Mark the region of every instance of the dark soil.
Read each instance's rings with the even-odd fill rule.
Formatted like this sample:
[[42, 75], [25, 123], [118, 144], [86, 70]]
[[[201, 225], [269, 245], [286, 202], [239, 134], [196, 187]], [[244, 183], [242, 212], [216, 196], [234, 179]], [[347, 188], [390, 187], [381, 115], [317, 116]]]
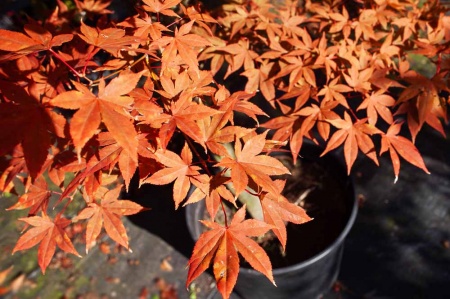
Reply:
[[316, 255], [325, 249], [335, 241], [343, 230], [349, 217], [352, 199], [347, 197], [354, 195], [348, 193], [345, 185], [342, 185], [342, 176], [337, 169], [324, 165], [313, 159], [299, 159], [294, 168], [293, 164], [288, 162], [292, 175], [286, 177], [287, 181], [283, 194], [290, 202], [296, 202], [306, 210], [308, 215], [314, 219], [307, 223], [300, 225], [289, 223], [287, 225], [287, 240], [286, 251], [283, 253], [277, 242], [268, 242], [268, 244], [263, 244], [272, 262], [274, 268], [279, 268], [295, 264], [306, 260]]

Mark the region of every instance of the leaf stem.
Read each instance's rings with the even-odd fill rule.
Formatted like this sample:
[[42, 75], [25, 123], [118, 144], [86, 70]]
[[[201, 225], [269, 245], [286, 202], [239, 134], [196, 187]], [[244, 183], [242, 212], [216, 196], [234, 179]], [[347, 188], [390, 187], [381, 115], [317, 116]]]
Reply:
[[83, 72], [81, 72], [85, 75], [86, 73], [87, 65], [90, 59], [91, 60], [92, 58], [98, 51], [93, 50], [91, 51], [90, 52], [87, 59], [85, 60], [85, 64], [83, 68]]
[[185, 19], [181, 17], [179, 18], [167, 26], [166, 27], [168, 28], [178, 23], [182, 20]]
[[[202, 158], [196, 149], [194, 145], [190, 139], [186, 134], [182, 132], [189, 146], [194, 153], [197, 157], [202, 165], [202, 166], [206, 173], [210, 176], [212, 176], [211, 172], [210, 172], [208, 167], [205, 161], [206, 160]], [[220, 202], [221, 206], [224, 216], [224, 221], [225, 227], [229, 228], [228, 227], [228, 222], [227, 215], [224, 204], [222, 198], [220, 198]]]
[[206, 160], [202, 158], [196, 149], [194, 145], [188, 136], [183, 132], [184, 138], [187, 142], [191, 150], [192, 150], [199, 160], [200, 164], [201, 162], [202, 167], [206, 173], [210, 176], [212, 176], [211, 172], [210, 172], [208, 167], [205, 161]]
[[[123, 67], [114, 72], [102, 77], [104, 80], [114, 76], [118, 74], [122, 71], [123, 71]], [[132, 63], [127, 67], [131, 68], [132, 67], [141, 61], [146, 58], [147, 55], [144, 55]], [[92, 81], [91, 86], [94, 86], [100, 82], [100, 79], [95, 79], [97, 80]]]
[[359, 120], [354, 111], [350, 108], [351, 109], [348, 109], [355, 120], [356, 121], [358, 121]]
[[69, 70], [73, 72], [77, 77], [86, 79], [88, 81], [91, 83], [92, 81], [84, 75], [80, 73], [76, 70], [63, 59], [65, 58], [62, 57], [56, 52], [52, 49], [50, 48], [48, 51], [56, 58], [62, 62], [65, 66], [69, 68]]
[[224, 204], [222, 198], [220, 198], [221, 207], [224, 215], [224, 223], [226, 228], [228, 228], [228, 221], [226, 212]]

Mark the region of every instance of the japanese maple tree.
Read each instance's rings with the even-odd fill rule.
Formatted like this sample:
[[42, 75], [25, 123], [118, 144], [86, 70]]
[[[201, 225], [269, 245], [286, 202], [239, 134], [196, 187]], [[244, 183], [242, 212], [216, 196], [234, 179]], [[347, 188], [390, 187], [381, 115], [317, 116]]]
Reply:
[[[137, 213], [147, 208], [119, 196], [122, 189], [128, 189], [133, 177], [142, 184], [165, 185], [172, 183], [174, 208], [204, 200], [210, 217], [202, 222], [207, 230], [197, 241], [190, 260], [187, 285], [212, 265], [218, 289], [224, 298], [230, 297], [239, 272], [239, 255], [274, 283], [271, 263], [266, 253], [252, 238], [272, 230], [284, 249], [287, 241], [286, 222], [300, 224], [311, 220], [306, 211], [283, 197], [284, 181], [278, 178], [290, 171], [269, 152], [287, 149], [296, 162], [304, 140], [309, 139], [323, 147], [323, 155], [341, 146], [349, 174], [358, 156], [366, 156], [377, 164], [379, 156], [389, 151], [395, 181], [399, 178], [401, 159], [429, 173], [415, 144], [416, 137], [426, 124], [445, 136], [443, 125], [448, 120], [450, 53], [450, 31], [448, 18], [438, 1], [392, 0], [272, 1], [268, 0], [226, 1], [210, 10], [197, 1], [165, 0], [138, 0], [134, 15], [122, 20], [111, 19], [110, 0], [59, 0], [51, 12], [40, 19], [16, 19], [24, 29], [20, 32], [0, 29], [0, 152], [2, 156], [0, 186], [2, 192], [18, 193], [17, 183], [26, 186], [11, 209], [28, 209], [28, 216], [18, 219], [28, 225], [12, 252], [39, 246], [37, 259], [44, 273], [57, 248], [79, 256], [65, 229], [78, 221], [86, 221], [86, 252], [94, 246], [102, 230], [123, 247], [129, 248], [129, 239], [120, 217]], [[263, 219], [246, 219], [246, 209], [236, 201], [245, 193], [256, 195], [263, 211]], [[74, 200], [84, 203], [76, 216], [67, 216], [67, 207]], [[234, 215], [226, 214], [225, 203], [242, 206]], [[219, 209], [225, 214], [224, 223], [214, 222]], [[426, 70], [414, 66], [417, 59], [425, 62]]]

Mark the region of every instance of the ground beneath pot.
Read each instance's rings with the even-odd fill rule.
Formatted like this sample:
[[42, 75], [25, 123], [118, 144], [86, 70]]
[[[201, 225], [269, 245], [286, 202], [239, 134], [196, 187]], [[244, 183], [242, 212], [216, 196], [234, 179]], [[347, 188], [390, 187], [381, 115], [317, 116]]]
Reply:
[[381, 167], [377, 167], [366, 160], [359, 160], [354, 172], [355, 177], [356, 193], [360, 199], [360, 210], [354, 226], [346, 241], [339, 281], [335, 288], [339, 293], [331, 292], [323, 298], [327, 299], [340, 298], [429, 298], [438, 299], [450, 298], [450, 140], [427, 130], [426, 134], [419, 135], [416, 145], [420, 149], [431, 175], [428, 175], [403, 161], [398, 182], [394, 184], [392, 168], [386, 156], [380, 161]]

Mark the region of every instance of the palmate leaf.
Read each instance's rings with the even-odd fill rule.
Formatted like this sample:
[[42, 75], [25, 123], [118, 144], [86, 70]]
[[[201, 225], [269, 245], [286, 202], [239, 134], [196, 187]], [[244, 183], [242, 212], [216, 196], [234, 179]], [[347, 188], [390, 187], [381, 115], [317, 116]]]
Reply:
[[206, 151], [203, 133], [197, 121], [201, 121], [202, 119], [210, 117], [216, 114], [222, 114], [223, 112], [214, 109], [202, 104], [197, 104], [193, 103], [190, 97], [183, 96], [177, 101], [172, 101], [170, 107], [170, 115], [166, 114], [162, 114], [154, 120], [160, 122], [164, 122], [161, 127], [159, 134], [163, 150], [165, 149], [177, 128], [182, 132], [204, 147]]
[[269, 192], [277, 193], [277, 189], [270, 177], [272, 175], [290, 174], [289, 170], [277, 159], [266, 155], [259, 155], [264, 149], [267, 132], [253, 137], [246, 141], [245, 145], [242, 147], [241, 142], [236, 139], [235, 146], [235, 157], [226, 156], [215, 166], [229, 168], [231, 172], [231, 178], [235, 191], [235, 196], [238, 197], [241, 192], [245, 190], [249, 182], [249, 177], [257, 184], [264, 189]]
[[274, 63], [262, 64], [259, 69], [252, 68], [245, 71], [241, 73], [241, 76], [246, 76], [248, 79], [247, 83], [245, 87], [245, 91], [252, 93], [256, 92], [260, 89], [262, 94], [268, 102], [275, 98], [275, 89], [273, 81], [269, 79], [269, 73], [272, 68]]
[[281, 193], [285, 185], [285, 181], [277, 180], [275, 183], [280, 192], [276, 194], [266, 194], [260, 198], [265, 222], [273, 226], [272, 230], [279, 240], [284, 250], [285, 249], [287, 238], [286, 226], [285, 222], [289, 222], [297, 224], [302, 224], [312, 220], [307, 214], [304, 209], [294, 203], [289, 202]]
[[171, 31], [162, 24], [158, 22], [154, 22], [150, 16], [144, 12], [139, 15], [128, 18], [122, 22], [116, 25], [134, 29], [134, 35], [144, 40], [149, 37], [153, 40], [157, 40], [161, 38], [164, 31]]
[[123, 72], [106, 86], [104, 80], [100, 81], [98, 96], [94, 95], [88, 88], [77, 82], [72, 82], [77, 90], [69, 91], [60, 94], [49, 102], [53, 106], [68, 109], [78, 109], [71, 120], [70, 127], [70, 132], [77, 152], [79, 153], [86, 143], [96, 132], [102, 120], [107, 128], [119, 145], [123, 147], [130, 155], [133, 160], [137, 162], [137, 150], [138, 146], [137, 133], [132, 121], [131, 116], [126, 111], [130, 109], [134, 99], [126, 95], [134, 89], [141, 77], [141, 73]]
[[200, 129], [203, 136], [202, 140], [206, 146], [208, 150], [218, 155], [222, 156], [227, 155], [227, 151], [223, 144], [233, 142], [236, 138], [240, 138], [248, 134], [254, 130], [249, 129], [238, 126], [226, 126], [229, 120], [232, 116], [233, 111], [229, 109], [224, 112], [225, 113], [218, 114], [198, 120], [197, 123]]
[[11, 210], [15, 209], [18, 210], [30, 208], [29, 215], [36, 215], [38, 211], [46, 212], [51, 194], [51, 193], [48, 189], [48, 185], [43, 176], [39, 176], [30, 187], [27, 193], [19, 197], [18, 201], [12, 206], [6, 210]]
[[348, 70], [348, 75], [344, 72], [343, 75], [348, 85], [358, 92], [365, 93], [371, 90], [372, 89], [371, 85], [369, 81], [374, 71], [374, 69], [370, 67], [360, 70], [357, 65], [353, 64], [352, 63], [352, 67]]
[[[112, 162], [108, 166], [110, 170], [117, 162], [119, 167], [120, 172], [125, 182], [126, 191], [128, 192], [129, 185], [131, 180], [137, 169], [138, 165], [138, 161], [134, 160], [130, 153], [118, 144], [110, 132], [103, 132], [98, 135], [97, 140], [102, 148], [99, 152], [103, 155], [107, 154], [108, 155], [116, 156], [117, 158], [109, 160]], [[154, 158], [153, 153], [147, 148], [150, 146], [146, 141], [146, 134], [142, 134], [142, 133], [137, 136], [139, 143], [138, 152], [139, 156], [150, 158]]]
[[111, 4], [112, 0], [85, 0], [82, 2], [79, 0], [74, 0], [75, 3], [79, 11], [86, 11], [91, 13], [100, 14], [110, 14], [114, 12], [106, 8]]
[[[99, 151], [99, 158], [95, 155], [92, 156], [83, 168], [72, 180], [67, 186], [60, 197], [59, 201], [61, 201], [65, 198], [70, 196], [80, 185], [85, 184], [86, 186], [86, 181], [88, 181], [93, 177], [99, 177], [100, 172], [101, 170], [117, 163], [120, 154], [122, 149], [119, 147], [110, 147], [106, 146]], [[96, 190], [89, 190], [88, 194]], [[74, 171], [74, 170], [69, 168], [69, 170]]]
[[[129, 49], [129, 46], [143, 42], [140, 38], [133, 36], [126, 36], [126, 31], [121, 29], [115, 28], [108, 28], [101, 30], [88, 26], [83, 23], [82, 22], [80, 28], [81, 34], [77, 35], [87, 43], [102, 49], [110, 53], [115, 56], [117, 56], [120, 50]], [[136, 48], [132, 50], [137, 51]]]
[[406, 113], [408, 127], [411, 134], [413, 143], [414, 143], [417, 135], [422, 128], [425, 122], [445, 136], [445, 134], [440, 118], [447, 122], [447, 105], [443, 104], [439, 94], [442, 91], [449, 89], [443, 79], [443, 75], [440, 74], [433, 77], [431, 80], [420, 75], [413, 76], [406, 79], [409, 81], [410, 85], [402, 91], [398, 100], [401, 104], [395, 114], [397, 115]]
[[179, 204], [185, 199], [190, 187], [192, 179], [199, 175], [198, 170], [201, 168], [192, 165], [192, 153], [186, 143], [180, 156], [173, 152], [168, 150], [164, 151], [160, 150], [155, 153], [156, 159], [166, 167], [152, 174], [152, 176], [142, 182], [158, 185], [164, 185], [175, 181], [173, 189], [173, 198], [175, 202], [175, 208], [178, 208]]
[[330, 138], [325, 149], [322, 153], [321, 156], [338, 147], [344, 144], [344, 152], [345, 160], [347, 165], [348, 173], [350, 172], [359, 150], [361, 150], [365, 155], [371, 159], [378, 165], [378, 160], [376, 155], [374, 143], [370, 137], [372, 135], [382, 133], [377, 128], [367, 123], [367, 119], [357, 120], [354, 124], [347, 112], [346, 114], [345, 112], [344, 119], [328, 119], [326, 120], [338, 129]]
[[347, 100], [343, 94], [344, 93], [348, 93], [352, 91], [353, 89], [347, 85], [338, 83], [340, 78], [338, 77], [334, 79], [331, 82], [326, 85], [319, 91], [318, 95], [323, 95], [324, 97], [323, 102], [330, 101], [336, 101], [340, 104], [347, 108], [349, 108], [347, 101]]
[[[220, 106], [220, 110], [226, 112], [234, 111], [242, 113], [253, 119], [258, 124], [258, 120], [257, 116], [260, 115], [269, 116], [259, 107], [248, 100], [256, 94], [243, 91], [239, 91], [234, 93], [230, 95], [228, 91], [223, 93], [225, 94], [222, 99], [218, 99], [218, 105]], [[233, 114], [229, 114], [229, 119], [232, 124], [234, 124], [234, 119]], [[221, 91], [216, 94], [216, 98], [221, 98], [222, 96], [218, 97], [218, 93], [219, 95], [223, 92]]]
[[184, 206], [188, 204], [194, 203], [199, 201], [204, 198], [205, 200], [206, 209], [210, 215], [211, 219], [214, 219], [216, 215], [221, 204], [222, 200], [226, 200], [236, 206], [236, 200], [230, 190], [225, 186], [230, 180], [230, 178], [222, 176], [222, 173], [218, 173], [213, 176], [201, 175], [203, 176], [196, 176], [192, 183], [196, 188], [189, 197]]
[[393, 116], [391, 110], [388, 108], [395, 104], [395, 100], [391, 95], [385, 94], [385, 90], [380, 89], [364, 99], [364, 100], [356, 110], [366, 109], [368, 117], [368, 124], [374, 125], [377, 123], [378, 115], [382, 117], [388, 124], [392, 124], [393, 120]]
[[146, 209], [140, 205], [129, 200], [118, 200], [122, 188], [121, 184], [114, 189], [107, 190], [99, 201], [91, 201], [86, 208], [81, 211], [74, 219], [74, 221], [89, 219], [86, 230], [86, 253], [94, 246], [103, 226], [107, 234], [115, 241], [126, 248], [129, 249], [128, 237], [124, 226], [120, 218], [122, 216], [132, 215], [140, 212]]
[[178, 5], [181, 1], [182, 0], [168, 0], [164, 1], [158, 0], [144, 0], [142, 1], [146, 4], [142, 7], [147, 11], [155, 13], [160, 13], [169, 16], [176, 17], [180, 17], [171, 9], [174, 7]]
[[195, 21], [191, 21], [183, 25], [175, 30], [175, 36], [173, 37], [165, 36], [154, 42], [165, 49], [162, 52], [162, 61], [163, 65], [162, 69], [165, 69], [167, 64], [175, 60], [177, 55], [179, 55], [185, 64], [189, 66], [190, 70], [195, 71], [198, 75], [200, 72], [197, 57], [200, 49], [212, 44], [200, 35], [189, 33]]
[[[11, 158], [7, 167], [4, 164], [2, 170], [3, 172], [0, 177], [0, 189], [3, 192], [11, 192], [14, 187], [14, 183], [13, 180], [18, 177], [21, 172], [28, 172], [26, 166], [26, 162], [25, 162], [23, 150], [21, 145], [17, 145], [11, 152]], [[26, 177], [28, 178], [24, 178], [24, 185], [26, 186], [30, 185], [25, 181], [31, 181], [31, 177]]]
[[254, 59], [257, 58], [258, 54], [252, 50], [250, 50], [249, 40], [240, 39], [237, 43], [230, 44], [220, 49], [220, 50], [230, 54], [232, 57], [231, 61], [226, 74], [225, 78], [231, 74], [237, 71], [242, 67], [246, 70], [254, 69], [255, 67]]
[[395, 177], [394, 183], [398, 180], [398, 177], [400, 169], [400, 162], [399, 155], [407, 161], [413, 165], [423, 170], [428, 174], [430, 173], [424, 163], [423, 159], [418, 150], [411, 141], [402, 136], [399, 135], [402, 124], [402, 122], [398, 122], [392, 124], [389, 128], [386, 134], [382, 134], [381, 147], [380, 151], [380, 155], [388, 150], [390, 155], [393, 166]]
[[0, 50], [9, 52], [13, 52], [4, 55], [0, 55], [0, 62], [9, 59], [16, 59], [29, 54], [45, 50], [49, 50], [53, 47], [61, 45], [72, 40], [73, 36], [72, 34], [63, 34], [55, 36], [42, 27], [36, 24], [26, 24], [24, 28], [27, 35], [17, 32], [1, 29], [0, 30]]
[[239, 260], [237, 252], [239, 252], [253, 268], [263, 274], [274, 284], [271, 263], [266, 253], [256, 242], [249, 238], [259, 236], [267, 232], [272, 227], [264, 222], [253, 220], [244, 220], [245, 216], [245, 205], [235, 214], [229, 226], [225, 227], [210, 221], [201, 221], [204, 225], [211, 229], [201, 235], [195, 246], [191, 257], [189, 261], [189, 266], [188, 277], [186, 283], [186, 287], [210, 266], [211, 261], [213, 261], [213, 270], [217, 285], [217, 287], [223, 298], [229, 298], [233, 288], [236, 283], [239, 270]]
[[18, 219], [32, 226], [34, 226], [23, 234], [19, 239], [12, 253], [22, 250], [28, 249], [40, 243], [38, 251], [38, 263], [43, 273], [44, 273], [50, 262], [55, 252], [57, 246], [66, 252], [80, 256], [75, 249], [64, 229], [67, 226], [72, 222], [67, 219], [58, 216], [53, 220], [44, 214], [41, 216], [34, 216], [25, 218]]

